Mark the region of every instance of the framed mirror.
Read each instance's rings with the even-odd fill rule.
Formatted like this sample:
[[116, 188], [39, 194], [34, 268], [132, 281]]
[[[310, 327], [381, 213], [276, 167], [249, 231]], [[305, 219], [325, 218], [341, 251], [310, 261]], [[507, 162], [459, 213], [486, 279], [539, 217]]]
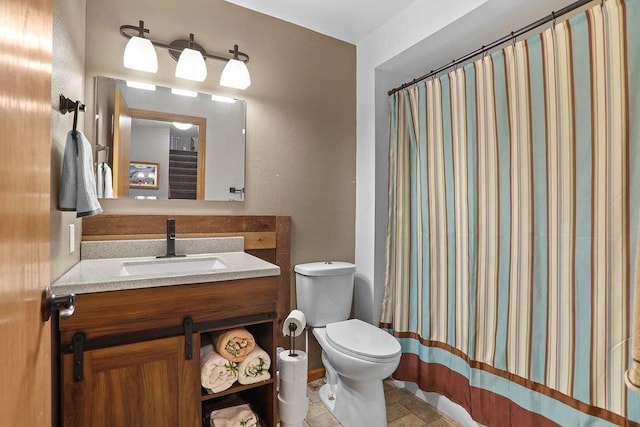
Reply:
[[[114, 198], [215, 200], [220, 201], [244, 201], [246, 101], [242, 100], [157, 86], [140, 86], [121, 80], [98, 76], [95, 80], [95, 122], [96, 159], [99, 174], [104, 174], [106, 164], [111, 172], [111, 183]], [[98, 182], [104, 183], [105, 174]]]

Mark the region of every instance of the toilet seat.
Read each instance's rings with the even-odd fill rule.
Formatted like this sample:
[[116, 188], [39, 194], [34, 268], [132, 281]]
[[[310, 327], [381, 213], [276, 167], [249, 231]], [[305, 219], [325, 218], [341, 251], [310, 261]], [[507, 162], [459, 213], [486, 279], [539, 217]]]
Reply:
[[399, 343], [394, 337], [382, 330], [372, 325], [357, 319], [351, 319], [349, 320], [326, 324], [326, 333], [327, 341], [338, 351], [359, 359], [375, 362], [383, 362], [390, 361], [398, 357], [401, 352], [401, 348]]

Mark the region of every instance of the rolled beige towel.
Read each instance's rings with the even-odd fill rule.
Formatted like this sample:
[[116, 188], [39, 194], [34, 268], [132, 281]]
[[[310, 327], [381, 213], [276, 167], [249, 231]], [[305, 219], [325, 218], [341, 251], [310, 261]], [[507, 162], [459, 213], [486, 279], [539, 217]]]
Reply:
[[245, 360], [238, 364], [238, 382], [241, 384], [252, 384], [270, 379], [271, 377], [269, 370], [271, 362], [270, 356], [263, 349], [256, 345], [252, 352], [248, 354]]
[[229, 329], [231, 330], [222, 331], [211, 334], [216, 351], [223, 357], [231, 361], [239, 363], [245, 360], [246, 356], [255, 348], [255, 340], [252, 334], [244, 328]]
[[238, 368], [237, 364], [224, 358], [214, 350], [213, 344], [209, 343], [201, 347], [200, 352], [201, 378], [201, 385], [210, 393], [216, 393], [228, 389], [237, 380]]
[[633, 318], [632, 346], [632, 354], [633, 358], [632, 365], [627, 371], [625, 377], [625, 381], [628, 387], [636, 392], [640, 392], [640, 224], [638, 230], [638, 235], [636, 252], [635, 275], [635, 298]]
[[212, 411], [210, 415], [210, 427], [237, 427], [241, 426], [246, 427], [258, 427], [260, 426], [257, 415], [253, 412], [248, 404], [235, 406]]

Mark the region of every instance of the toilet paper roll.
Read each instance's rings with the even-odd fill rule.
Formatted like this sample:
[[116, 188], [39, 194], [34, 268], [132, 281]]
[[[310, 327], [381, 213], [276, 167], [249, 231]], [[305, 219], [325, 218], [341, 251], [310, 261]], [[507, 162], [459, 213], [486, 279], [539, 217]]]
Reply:
[[304, 399], [293, 401], [289, 401], [283, 400], [279, 394], [278, 397], [278, 411], [282, 426], [299, 426], [303, 425], [303, 422], [306, 417], [308, 409], [308, 400], [305, 396]]
[[304, 313], [300, 310], [294, 309], [290, 313], [285, 320], [283, 324], [283, 336], [291, 336], [291, 331], [289, 330], [289, 326], [292, 322], [296, 327], [295, 331], [293, 332], [293, 336], [297, 337], [303, 332], [306, 325], [306, 321]]
[[285, 350], [278, 355], [280, 368], [279, 378], [280, 380], [279, 395], [284, 401], [291, 402], [306, 399], [306, 395], [308, 363], [307, 355], [301, 351], [296, 351], [297, 356], [292, 356]]

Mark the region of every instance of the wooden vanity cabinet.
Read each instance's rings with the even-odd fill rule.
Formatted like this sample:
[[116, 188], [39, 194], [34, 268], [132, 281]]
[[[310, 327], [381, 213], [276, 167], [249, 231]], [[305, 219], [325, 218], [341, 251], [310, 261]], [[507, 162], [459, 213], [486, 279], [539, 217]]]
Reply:
[[[208, 427], [210, 423], [208, 417], [212, 410], [244, 402], [250, 403], [254, 411], [259, 417], [263, 426], [275, 426], [277, 408], [276, 404], [277, 399], [275, 379], [276, 365], [275, 353], [276, 341], [275, 328], [276, 318], [256, 323], [235, 325], [245, 327], [256, 338], [256, 344], [269, 353], [271, 360], [270, 372], [271, 378], [256, 384], [243, 385], [236, 382], [229, 389], [213, 394], [207, 394], [205, 390], [200, 388], [202, 404], [202, 415], [203, 425]], [[214, 332], [225, 327], [211, 330], [203, 331], [203, 333]]]
[[[236, 398], [251, 404], [264, 426], [276, 426], [276, 406], [275, 371], [277, 276], [220, 282], [81, 294], [76, 296], [76, 310], [72, 318], [59, 320], [61, 395], [61, 426], [160, 426], [193, 427], [202, 425], [211, 407]], [[271, 357], [271, 379], [257, 384], [247, 385], [234, 384], [230, 389], [211, 395], [204, 393], [200, 385], [200, 370], [199, 351], [202, 334], [244, 325], [253, 335], [257, 342]]]
[[184, 353], [184, 337], [172, 337], [162, 339], [104, 348], [84, 352], [83, 381], [74, 382], [73, 371], [73, 354], [63, 355], [64, 426], [194, 426], [199, 424], [199, 409], [194, 403], [199, 397], [199, 391], [193, 384], [193, 378], [199, 378], [199, 367], [197, 359], [185, 360]]

